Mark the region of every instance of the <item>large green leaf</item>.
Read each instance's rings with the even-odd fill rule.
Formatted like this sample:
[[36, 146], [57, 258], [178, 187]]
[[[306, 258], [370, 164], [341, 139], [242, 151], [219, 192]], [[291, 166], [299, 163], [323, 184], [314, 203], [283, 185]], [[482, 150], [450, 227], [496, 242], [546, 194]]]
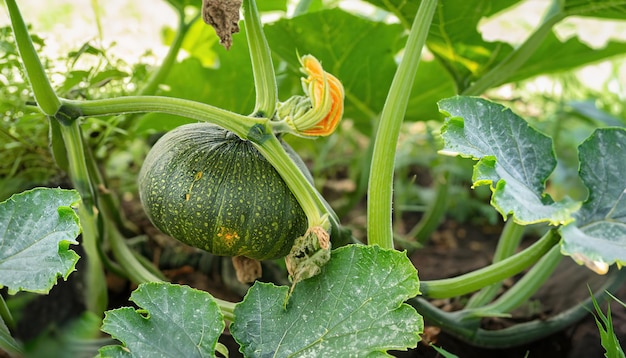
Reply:
[[621, 42], [609, 41], [606, 46], [600, 49], [593, 49], [583, 43], [577, 38], [571, 38], [566, 41], [562, 42], [552, 33], [550, 33], [524, 65], [508, 78], [505, 82], [512, 82], [527, 79], [542, 74], [559, 72], [569, 70], [591, 63], [619, 55], [623, 56], [626, 52], [626, 42]]
[[81, 201], [78, 192], [71, 190], [36, 188], [13, 196], [0, 204], [0, 273], [0, 287], [6, 286], [12, 295], [20, 290], [41, 293], [47, 293], [61, 276], [66, 279], [73, 270], [79, 257], [75, 252], [69, 249], [69, 244], [77, 244], [76, 238], [80, 232], [79, 218], [71, 207]]
[[413, 121], [422, 120], [437, 119], [441, 118], [436, 104], [440, 99], [450, 97], [456, 94], [456, 87], [453, 80], [443, 66], [437, 60], [427, 61], [422, 60], [419, 65], [418, 69], [405, 115], [405, 119]]
[[[214, 46], [219, 40], [213, 28], [205, 23], [202, 19], [198, 18], [190, 26], [181, 45], [181, 50], [184, 50], [187, 54], [200, 60], [203, 66], [208, 67], [215, 66], [217, 59], [217, 55], [215, 51], [216, 47]], [[170, 28], [169, 27], [164, 29], [162, 33], [163, 41], [165, 44], [170, 45], [174, 42], [178, 29]]]
[[419, 293], [419, 283], [416, 270], [404, 253], [372, 246], [351, 245], [335, 250], [321, 274], [297, 284], [285, 307], [289, 288], [284, 286], [278, 287], [271, 284], [257, 283], [249, 290], [243, 302], [235, 307], [236, 318], [230, 328], [234, 338], [240, 343], [242, 352], [248, 357], [293, 357], [297, 356], [328, 357], [384, 355], [387, 350], [414, 347], [420, 339], [419, 334], [423, 328], [422, 318], [414, 309], [403, 302]]
[[570, 200], [555, 202], [544, 192], [546, 180], [557, 165], [551, 139], [529, 126], [529, 124], [505, 107], [481, 98], [456, 96], [439, 102], [440, 110], [448, 117], [442, 129], [442, 135], [445, 143], [444, 151], [479, 160], [474, 168], [473, 181], [475, 186], [489, 185], [493, 193], [491, 203], [504, 217], [511, 214], [516, 222], [524, 225], [539, 222], [548, 222], [553, 225], [563, 224], [573, 220], [572, 214], [580, 205]]
[[214, 299], [206, 292], [179, 285], [161, 282], [153, 282], [140, 285], [131, 295], [130, 300], [142, 308], [138, 310], [128, 307], [107, 311], [101, 329], [122, 342], [124, 346], [107, 346], [100, 349], [101, 357], [213, 357], [217, 341], [225, 326], [222, 315]]
[[273, 11], [287, 11], [287, 1], [285, 0], [260, 0], [255, 2], [260, 12]]
[[582, 263], [602, 262], [610, 265], [615, 262], [621, 265], [626, 264], [626, 179], [626, 131], [622, 128], [604, 128], [597, 130], [584, 142], [579, 146], [580, 176], [589, 191], [589, 195], [576, 216], [576, 221], [561, 228], [561, 234], [564, 240], [562, 247], [562, 253], [569, 255], [573, 255], [574, 259]]

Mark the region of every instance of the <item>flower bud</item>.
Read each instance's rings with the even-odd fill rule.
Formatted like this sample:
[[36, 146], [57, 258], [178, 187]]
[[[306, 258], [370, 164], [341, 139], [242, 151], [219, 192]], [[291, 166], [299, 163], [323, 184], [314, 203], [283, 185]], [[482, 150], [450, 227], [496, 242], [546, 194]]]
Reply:
[[302, 84], [306, 96], [294, 96], [279, 105], [277, 116], [284, 120], [293, 133], [297, 135], [314, 137], [319, 136], [327, 136], [333, 133], [343, 114], [344, 90], [340, 81], [332, 75], [324, 71], [319, 61], [311, 55], [305, 55], [300, 60], [303, 73], [308, 76], [302, 79]]

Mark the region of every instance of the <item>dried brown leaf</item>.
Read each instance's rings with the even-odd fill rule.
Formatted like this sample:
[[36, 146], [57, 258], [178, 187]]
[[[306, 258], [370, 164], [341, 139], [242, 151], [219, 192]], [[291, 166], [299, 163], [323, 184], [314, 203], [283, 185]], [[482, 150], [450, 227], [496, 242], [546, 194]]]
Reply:
[[242, 2], [241, 0], [203, 0], [202, 13], [204, 22], [212, 26], [220, 39], [220, 43], [228, 50], [232, 44], [232, 34], [239, 32], [239, 13]]

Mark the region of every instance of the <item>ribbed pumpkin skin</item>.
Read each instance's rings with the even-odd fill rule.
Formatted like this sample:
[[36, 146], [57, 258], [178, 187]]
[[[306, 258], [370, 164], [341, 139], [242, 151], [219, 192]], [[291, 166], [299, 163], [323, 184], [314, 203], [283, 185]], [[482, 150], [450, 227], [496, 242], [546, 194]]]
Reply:
[[251, 143], [220, 127], [205, 122], [180, 126], [161, 137], [148, 154], [140, 171], [138, 183], [140, 198], [146, 212], [153, 224], [163, 232], [182, 242], [217, 255], [228, 256], [243, 256], [260, 260], [284, 257], [289, 251], [295, 239], [306, 231], [307, 226], [306, 217], [297, 201], [277, 172], [255, 148]]

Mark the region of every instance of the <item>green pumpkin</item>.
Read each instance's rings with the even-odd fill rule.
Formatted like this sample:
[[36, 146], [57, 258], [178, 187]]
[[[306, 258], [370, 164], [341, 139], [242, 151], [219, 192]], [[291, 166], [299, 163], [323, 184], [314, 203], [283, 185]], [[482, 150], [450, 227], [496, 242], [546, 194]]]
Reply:
[[[294, 196], [273, 166], [257, 151], [253, 144], [218, 126], [206, 123], [195, 123], [181, 126], [167, 133], [157, 141], [146, 157], [139, 174], [138, 185], [141, 202], [149, 218], [159, 230], [182, 242], [220, 256], [244, 256], [259, 260], [280, 258], [288, 254], [296, 238], [304, 234], [307, 228], [306, 216]], [[283, 144], [291, 157], [296, 155], [287, 145]]]

